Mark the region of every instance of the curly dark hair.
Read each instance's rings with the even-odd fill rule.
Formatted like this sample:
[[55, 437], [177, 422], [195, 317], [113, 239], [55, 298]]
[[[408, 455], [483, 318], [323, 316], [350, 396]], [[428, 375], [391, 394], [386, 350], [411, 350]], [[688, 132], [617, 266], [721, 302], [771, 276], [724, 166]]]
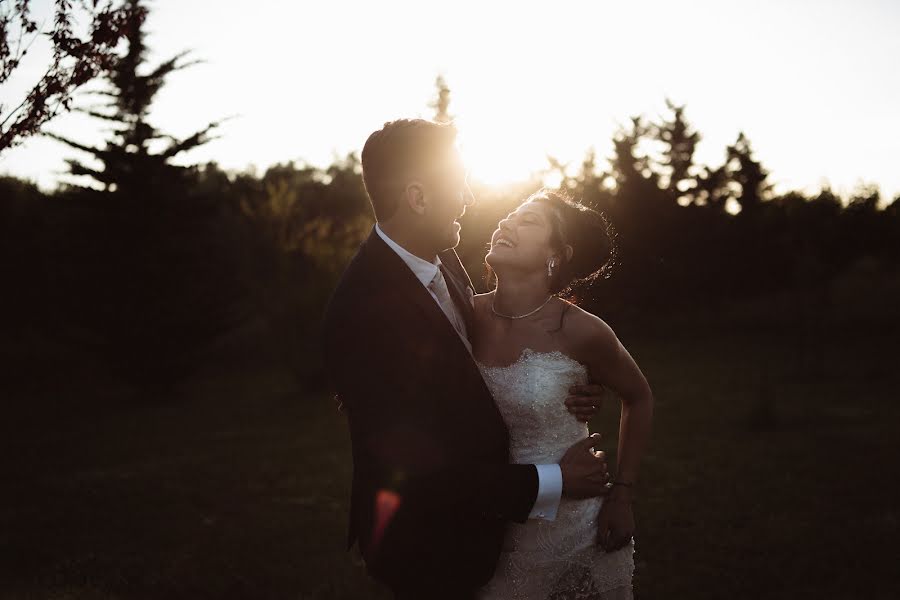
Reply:
[[[571, 301], [590, 287], [596, 280], [609, 278], [618, 263], [617, 231], [605, 215], [573, 199], [564, 192], [543, 188], [528, 196], [522, 203], [536, 201], [548, 207], [551, 227], [550, 245], [564, 261], [554, 269], [549, 285], [550, 292]], [[573, 247], [571, 259], [566, 260], [565, 248], [567, 244]], [[496, 284], [493, 270], [487, 265], [489, 282]]]

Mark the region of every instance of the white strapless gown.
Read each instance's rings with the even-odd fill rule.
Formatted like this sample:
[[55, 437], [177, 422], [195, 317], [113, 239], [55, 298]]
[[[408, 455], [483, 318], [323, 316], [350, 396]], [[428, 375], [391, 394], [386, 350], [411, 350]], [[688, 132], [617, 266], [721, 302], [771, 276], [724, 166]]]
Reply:
[[[579, 500], [562, 497], [555, 521], [529, 519], [524, 524], [509, 522], [503, 549], [494, 576], [479, 593], [480, 600], [615, 600], [632, 598], [634, 538], [624, 548], [608, 553], [596, 544], [597, 514], [603, 502], [603, 497]], [[511, 462], [522, 464], [557, 463], [572, 444], [589, 435], [588, 427], [568, 412], [564, 403], [570, 385], [588, 382], [588, 372], [585, 366], [560, 351], [542, 352], [526, 349], [514, 364], [504, 367], [492, 367], [476, 362], [502, 414], [510, 433]]]

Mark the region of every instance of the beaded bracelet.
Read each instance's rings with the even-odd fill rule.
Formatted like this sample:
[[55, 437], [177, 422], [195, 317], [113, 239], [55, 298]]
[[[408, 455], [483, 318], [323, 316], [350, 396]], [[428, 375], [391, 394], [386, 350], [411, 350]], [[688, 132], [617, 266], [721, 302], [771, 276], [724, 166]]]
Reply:
[[615, 480], [610, 484], [615, 485], [621, 485], [625, 486], [629, 488], [633, 487], [634, 483], [632, 482], [627, 482], [619, 480]]

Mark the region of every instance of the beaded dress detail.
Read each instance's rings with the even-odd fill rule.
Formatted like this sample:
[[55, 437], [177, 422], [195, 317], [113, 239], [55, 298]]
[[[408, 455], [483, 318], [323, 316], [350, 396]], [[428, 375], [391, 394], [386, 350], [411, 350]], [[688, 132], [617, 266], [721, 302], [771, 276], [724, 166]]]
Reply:
[[[503, 547], [494, 576], [479, 592], [479, 600], [616, 600], [632, 598], [634, 538], [623, 548], [608, 553], [596, 544], [597, 517], [604, 498], [574, 499], [562, 497], [555, 520], [529, 519], [524, 523], [509, 522]], [[570, 414], [563, 403], [571, 385], [588, 383], [588, 371], [585, 366], [560, 351], [544, 352], [525, 349], [516, 362], [508, 366], [488, 366], [476, 361], [509, 429], [511, 462], [521, 464], [558, 463], [569, 447], [589, 434], [588, 426]]]

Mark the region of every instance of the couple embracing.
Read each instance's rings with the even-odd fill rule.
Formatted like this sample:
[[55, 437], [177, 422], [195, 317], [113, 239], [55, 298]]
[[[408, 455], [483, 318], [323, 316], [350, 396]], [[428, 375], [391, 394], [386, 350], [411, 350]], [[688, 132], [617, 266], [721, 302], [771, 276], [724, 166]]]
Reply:
[[[352, 445], [353, 469], [348, 544], [358, 543], [369, 574], [392, 590], [398, 599], [631, 599], [635, 524], [631, 505], [641, 457], [650, 435], [654, 399], [646, 377], [605, 321], [560, 297], [574, 282], [595, 276], [608, 264], [615, 245], [605, 217], [559, 193], [541, 189], [498, 223], [485, 258], [495, 286], [488, 294], [477, 294], [456, 253], [462, 213], [474, 202], [456, 143], [454, 126], [420, 119], [400, 119], [371, 134], [362, 151], [363, 179], [377, 222], [346, 269], [329, 302], [323, 324], [324, 356], [329, 377], [346, 413]], [[605, 387], [622, 399], [616, 467], [612, 474], [598, 434], [589, 435], [587, 421], [595, 414]]]

